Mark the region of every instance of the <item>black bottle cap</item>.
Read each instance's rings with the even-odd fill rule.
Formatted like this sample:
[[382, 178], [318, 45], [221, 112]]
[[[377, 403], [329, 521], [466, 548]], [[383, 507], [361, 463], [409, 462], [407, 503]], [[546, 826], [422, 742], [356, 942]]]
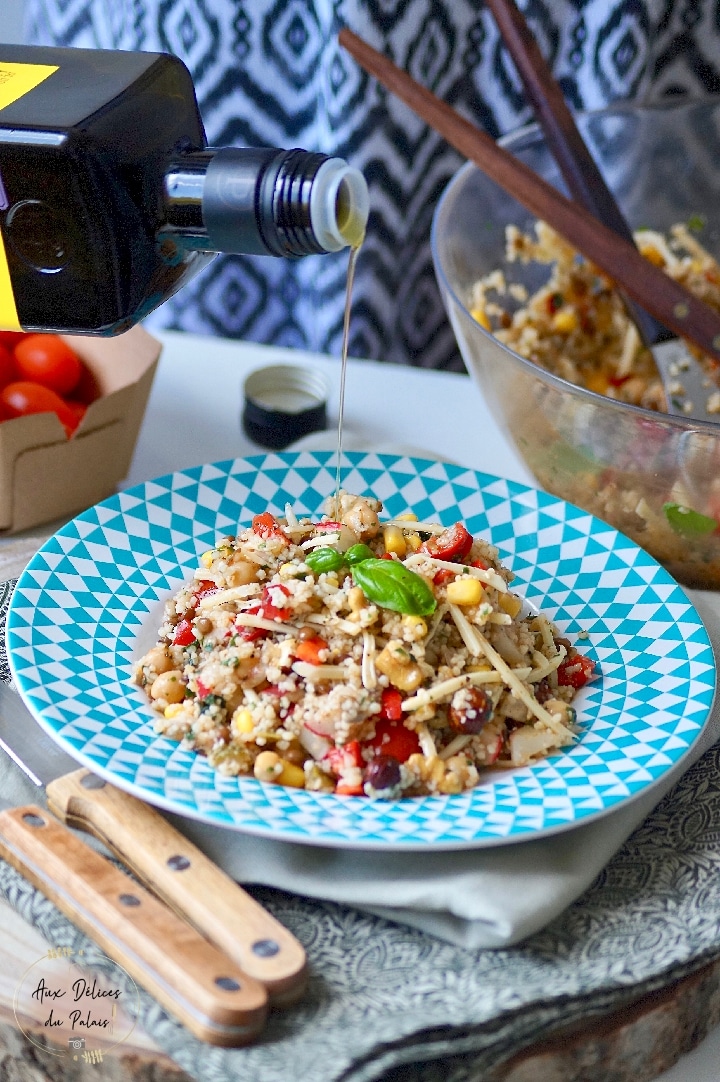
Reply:
[[244, 383], [244, 404], [242, 422], [245, 433], [253, 442], [272, 450], [280, 450], [297, 440], [313, 432], [326, 429], [328, 386], [325, 376], [317, 370], [295, 365], [276, 365], [262, 368], [250, 373]]

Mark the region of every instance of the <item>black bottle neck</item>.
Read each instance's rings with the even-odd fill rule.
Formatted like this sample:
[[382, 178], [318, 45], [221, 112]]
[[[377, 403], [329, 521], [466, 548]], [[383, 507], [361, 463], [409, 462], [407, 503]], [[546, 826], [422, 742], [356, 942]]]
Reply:
[[339, 159], [300, 150], [225, 148], [180, 154], [169, 160], [165, 172], [163, 191], [167, 224], [162, 232], [182, 239], [183, 246], [209, 251], [244, 254], [265, 254], [294, 257], [339, 250], [346, 245], [360, 243], [368, 214], [367, 188], [361, 174]]

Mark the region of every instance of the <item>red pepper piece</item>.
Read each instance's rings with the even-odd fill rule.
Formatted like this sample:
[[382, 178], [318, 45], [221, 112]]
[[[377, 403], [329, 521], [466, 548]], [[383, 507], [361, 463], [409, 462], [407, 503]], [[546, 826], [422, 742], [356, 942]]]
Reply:
[[[263, 628], [235, 624], [235, 633], [242, 641], [251, 642], [267, 637], [271, 633]], [[260, 603], [256, 603], [244, 611], [248, 615], [260, 615], [261, 607]]]
[[336, 786], [335, 791], [336, 795], [355, 796], [364, 796], [364, 791], [362, 783], [356, 783], [350, 784], [342, 780], [339, 780]]
[[385, 721], [401, 721], [403, 717], [402, 705], [403, 697], [401, 693], [397, 688], [391, 687], [387, 687], [382, 690], [381, 697], [381, 710], [378, 719]]
[[198, 699], [203, 699], [211, 694], [211, 688], [203, 683], [200, 679], [196, 679], [196, 691]]
[[173, 645], [187, 646], [196, 641], [196, 635], [191, 621], [187, 619], [183, 619], [176, 625], [175, 632], [173, 639]]
[[319, 637], [305, 639], [299, 643], [295, 650], [295, 657], [299, 660], [315, 665], [323, 664], [323, 660], [320, 656], [321, 652], [328, 649], [328, 645], [326, 641]]
[[314, 530], [320, 532], [337, 532], [343, 528], [343, 524], [339, 522], [328, 520], [324, 520], [317, 523], [312, 524]]
[[279, 607], [274, 603], [278, 599], [277, 594], [279, 593], [285, 596], [290, 596], [290, 590], [282, 584], [276, 584], [264, 588], [261, 598], [260, 607], [263, 616], [267, 619], [285, 621], [291, 618], [292, 612], [288, 607]]
[[580, 654], [575, 654], [574, 656], [565, 658], [558, 668], [557, 673], [558, 685], [563, 686], [568, 686], [578, 689], [588, 683], [595, 670], [595, 663], [589, 658]]
[[376, 754], [391, 756], [401, 763], [405, 762], [413, 754], [419, 753], [421, 749], [419, 739], [415, 732], [406, 728], [402, 721], [396, 721], [379, 719], [376, 723], [376, 729], [374, 737], [367, 742], [368, 747], [372, 747]]
[[323, 758], [322, 762], [334, 776], [339, 777], [343, 771], [352, 767], [363, 767], [363, 762], [361, 745], [356, 739], [343, 745], [330, 748]]
[[473, 542], [473, 538], [463, 524], [459, 522], [445, 530], [440, 534], [429, 539], [420, 546], [420, 551], [438, 559], [460, 561], [470, 552]]
[[193, 597], [196, 601], [205, 596], [210, 595], [218, 591], [219, 588], [216, 583], [210, 580], [202, 580], [198, 582], [197, 587], [193, 594]]
[[276, 518], [270, 512], [264, 512], [253, 517], [252, 524], [252, 530], [262, 538], [265, 539], [275, 538], [284, 540], [288, 544], [290, 543], [289, 539], [280, 526]]
[[455, 578], [457, 573], [446, 568], [440, 568], [435, 574], [433, 578], [433, 585], [442, 585]]

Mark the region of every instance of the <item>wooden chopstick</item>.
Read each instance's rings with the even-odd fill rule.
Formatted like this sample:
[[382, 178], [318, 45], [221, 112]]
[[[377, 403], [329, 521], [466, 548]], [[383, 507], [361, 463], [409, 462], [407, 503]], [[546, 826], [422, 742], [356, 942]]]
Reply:
[[[527, 97], [572, 197], [603, 223], [631, 243], [635, 244], [632, 231], [578, 129], [560, 86], [554, 77], [524, 17], [513, 0], [485, 0], [487, 8], [491, 11], [505, 45], [519, 73]], [[647, 346], [671, 336], [655, 318], [628, 298], [624, 298], [630, 315]]]
[[545, 221], [587, 258], [596, 264], [630, 297], [678, 335], [692, 341], [716, 365], [720, 365], [720, 315], [643, 257], [634, 245], [601, 223], [580, 205], [568, 199], [531, 169], [500, 146], [489, 136], [416, 81], [408, 74], [350, 30], [343, 28], [339, 35], [340, 44], [351, 54], [361, 67], [401, 100], [450, 144], [522, 204], [536, 217]]

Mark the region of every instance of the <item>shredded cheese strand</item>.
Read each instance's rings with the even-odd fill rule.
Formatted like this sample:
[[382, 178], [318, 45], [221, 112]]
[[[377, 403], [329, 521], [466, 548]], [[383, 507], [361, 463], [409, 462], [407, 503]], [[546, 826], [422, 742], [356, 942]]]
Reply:
[[361, 666], [361, 677], [363, 685], [367, 690], [374, 690], [377, 686], [377, 675], [375, 665], [375, 637], [369, 631], [363, 631], [363, 650]]

